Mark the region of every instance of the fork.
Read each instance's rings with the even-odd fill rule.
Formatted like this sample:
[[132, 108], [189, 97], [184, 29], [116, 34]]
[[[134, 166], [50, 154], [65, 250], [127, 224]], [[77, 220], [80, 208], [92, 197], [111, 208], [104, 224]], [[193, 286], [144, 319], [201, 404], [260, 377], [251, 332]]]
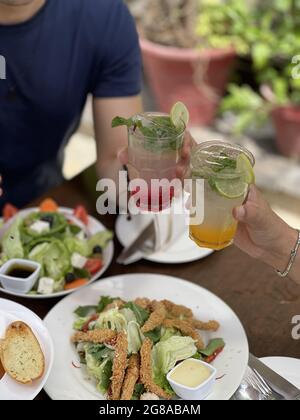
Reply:
[[284, 398], [280, 395], [274, 392], [265, 380], [257, 371], [253, 370], [249, 367], [246, 374], [245, 381], [248, 383], [255, 389], [260, 393], [261, 397], [260, 399], [265, 400], [283, 400]]

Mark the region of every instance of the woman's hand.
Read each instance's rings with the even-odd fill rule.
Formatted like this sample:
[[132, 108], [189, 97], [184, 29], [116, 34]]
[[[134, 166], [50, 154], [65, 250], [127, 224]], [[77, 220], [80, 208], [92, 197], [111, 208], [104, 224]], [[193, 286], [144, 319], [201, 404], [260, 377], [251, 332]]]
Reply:
[[[252, 185], [246, 202], [243, 206], [235, 208], [233, 212], [234, 217], [239, 223], [237, 233], [235, 239], [235, 243], [240, 249], [248, 254], [252, 257], [260, 259], [270, 265], [274, 268], [283, 272], [286, 268], [290, 258], [291, 251], [295, 246], [299, 232], [292, 228], [279, 217], [275, 213], [256, 187]], [[300, 280], [300, 271], [297, 277], [291, 277]], [[299, 264], [299, 257], [297, 265]]]

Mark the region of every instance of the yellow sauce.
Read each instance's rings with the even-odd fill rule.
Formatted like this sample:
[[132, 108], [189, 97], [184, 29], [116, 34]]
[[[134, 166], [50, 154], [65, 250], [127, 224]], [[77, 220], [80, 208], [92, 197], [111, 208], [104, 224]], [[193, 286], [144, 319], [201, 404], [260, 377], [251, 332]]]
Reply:
[[188, 359], [181, 363], [173, 372], [170, 376], [170, 379], [177, 383], [188, 387], [195, 388], [202, 384], [204, 382], [211, 376], [211, 372], [209, 368], [193, 359]]

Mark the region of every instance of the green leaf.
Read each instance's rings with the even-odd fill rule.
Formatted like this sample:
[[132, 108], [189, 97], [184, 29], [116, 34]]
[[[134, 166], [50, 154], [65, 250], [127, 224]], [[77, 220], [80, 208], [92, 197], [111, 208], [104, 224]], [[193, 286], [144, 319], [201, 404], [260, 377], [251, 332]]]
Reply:
[[107, 359], [106, 360], [104, 363], [100, 377], [100, 380], [97, 387], [100, 391], [100, 392], [105, 393], [108, 389], [111, 382], [111, 378], [112, 374], [113, 363], [111, 360]]
[[101, 313], [109, 304], [114, 303], [112, 302], [118, 298], [112, 298], [108, 296], [102, 296], [98, 304], [97, 309], [97, 313]]
[[103, 360], [101, 359], [107, 358], [111, 360], [112, 360], [114, 355], [114, 351], [110, 349], [104, 345], [95, 344], [91, 344], [88, 348], [88, 353], [94, 357], [97, 362], [101, 362]]
[[73, 235], [77, 235], [82, 229], [78, 226], [74, 224], [70, 224], [69, 227], [69, 229], [72, 234]]
[[125, 304], [124, 307], [127, 308], [131, 309], [134, 313], [137, 321], [140, 326], [144, 325], [145, 321], [146, 322], [150, 315], [149, 311], [146, 310], [132, 302], [129, 302]]
[[74, 312], [78, 317], [82, 317], [80, 318], [86, 317], [94, 313], [96, 313], [97, 306], [79, 306]]
[[269, 45], [262, 43], [256, 43], [252, 48], [252, 55], [254, 63], [255, 68], [258, 70], [262, 69], [262, 68], [266, 67], [269, 61], [272, 56], [273, 52]]
[[161, 329], [162, 328], [158, 327], [153, 330], [147, 333], [144, 333], [144, 337], [145, 336], [151, 339], [151, 340], [154, 344], [160, 341], [161, 335]]
[[134, 390], [133, 395], [131, 399], [134, 400], [140, 400], [141, 395], [145, 392], [145, 388], [143, 384], [138, 383], [137, 385], [136, 383]]
[[200, 350], [201, 355], [208, 357], [209, 356], [213, 355], [218, 349], [223, 348], [225, 347], [225, 343], [223, 339], [221, 338], [215, 338], [217, 339], [212, 339], [204, 350]]
[[195, 353], [192, 357], [193, 359], [200, 360], [204, 360], [204, 357], [202, 356], [200, 352]]
[[114, 128], [122, 126], [127, 126], [129, 128], [134, 126], [135, 124], [134, 120], [131, 118], [127, 119], [122, 117], [116, 116], [112, 121], [112, 128]]
[[79, 279], [90, 279], [91, 277], [91, 275], [89, 271], [85, 269], [74, 268], [73, 272], [76, 278]]

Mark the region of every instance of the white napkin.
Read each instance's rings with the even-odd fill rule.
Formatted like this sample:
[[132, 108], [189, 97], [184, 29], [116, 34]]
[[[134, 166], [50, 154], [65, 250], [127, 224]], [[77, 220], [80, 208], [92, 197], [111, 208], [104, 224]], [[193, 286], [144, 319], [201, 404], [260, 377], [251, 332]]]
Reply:
[[184, 233], [186, 224], [188, 220], [187, 214], [184, 204], [184, 197], [174, 199], [171, 208], [165, 210], [159, 213], [155, 213], [141, 212], [140, 214], [133, 216], [136, 233], [135, 237], [138, 237], [139, 233], [149, 225], [153, 220], [154, 224], [155, 232], [154, 248], [153, 252], [162, 251], [172, 244]]

